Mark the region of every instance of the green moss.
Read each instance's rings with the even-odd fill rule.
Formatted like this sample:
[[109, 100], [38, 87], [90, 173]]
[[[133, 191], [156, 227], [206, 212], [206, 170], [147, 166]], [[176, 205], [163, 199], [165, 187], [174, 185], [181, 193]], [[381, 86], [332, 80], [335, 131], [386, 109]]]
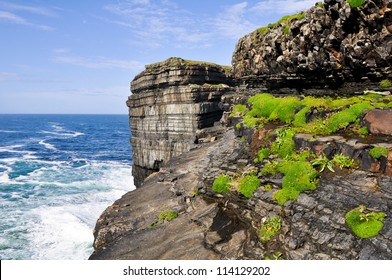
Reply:
[[387, 88], [392, 87], [392, 82], [386, 79], [387, 80], [382, 80], [379, 85], [380, 85], [381, 88]]
[[236, 126], [237, 129], [240, 129], [241, 127], [241, 123], [237, 123]]
[[168, 222], [173, 220], [178, 217], [178, 214], [174, 211], [170, 210], [166, 210], [166, 211], [160, 213], [158, 217], [158, 221], [164, 221], [162, 222], [166, 221]]
[[287, 35], [291, 34], [290, 33], [290, 27], [289, 26], [285, 26], [283, 29], [283, 33]]
[[262, 28], [258, 28], [257, 31], [257, 32], [260, 36], [265, 34], [268, 30], [268, 27], [260, 27]]
[[290, 123], [292, 122], [294, 118], [294, 114], [295, 110], [301, 106], [301, 103], [299, 99], [295, 97], [285, 97], [287, 98], [282, 98], [278, 101], [280, 101], [271, 114], [270, 113], [269, 119], [271, 120], [275, 120], [279, 119], [281, 121], [285, 123]]
[[385, 217], [385, 213], [381, 212], [377, 213], [368, 211], [365, 206], [359, 206], [359, 207], [348, 212], [345, 216], [348, 227], [353, 231], [355, 235], [361, 238], [368, 238], [376, 236], [380, 233], [378, 232], [384, 227], [383, 221]]
[[386, 148], [382, 147], [375, 147], [370, 150], [369, 154], [372, 158], [377, 159], [381, 158], [383, 156], [387, 156], [389, 152], [390, 151]]
[[315, 190], [317, 186], [318, 182], [317, 177], [318, 173], [313, 167], [311, 163], [304, 158], [308, 154], [304, 154], [304, 156], [300, 155], [289, 160], [285, 160], [279, 163], [277, 168], [279, 172], [284, 174], [285, 176], [282, 183], [282, 189], [277, 191], [274, 195], [274, 197], [277, 201], [279, 205], [283, 205], [289, 200], [296, 200], [301, 192], [309, 190]]
[[347, 0], [347, 1], [352, 8], [356, 8], [360, 7], [364, 4], [366, 0]]
[[269, 219], [263, 223], [260, 230], [259, 237], [260, 241], [264, 242], [268, 242], [272, 237], [278, 233], [281, 228], [281, 220], [279, 216], [277, 216]]
[[225, 193], [229, 191], [230, 187], [230, 181], [231, 181], [229, 176], [222, 174], [215, 179], [212, 186], [212, 190], [216, 193]]
[[243, 119], [243, 123], [248, 127], [253, 127], [262, 125], [263, 122], [262, 119], [248, 115], [245, 115]]
[[355, 104], [346, 109], [332, 115], [330, 119], [327, 122], [327, 128], [329, 133], [333, 133], [345, 128], [351, 123], [354, 123], [361, 115], [363, 111], [373, 108], [369, 101], [368, 101], [360, 103], [356, 104]]
[[238, 104], [234, 106], [233, 109], [232, 114], [231, 112], [230, 117], [237, 116], [241, 116], [245, 115], [245, 114], [248, 110], [246, 105], [240, 104]]
[[239, 192], [245, 196], [245, 197], [250, 198], [253, 194], [256, 189], [260, 187], [261, 183], [256, 175], [246, 175], [241, 181], [239, 187]]
[[302, 109], [295, 115], [293, 123], [294, 126], [299, 127], [304, 126], [306, 123], [306, 115], [309, 111], [310, 108], [308, 107], [306, 107]]
[[296, 148], [295, 145], [295, 141], [294, 143], [293, 137], [295, 134], [295, 130], [291, 129], [277, 129], [276, 131], [277, 135], [277, 139], [274, 142], [271, 147], [271, 151], [282, 159], [293, 154]]
[[268, 161], [268, 163], [263, 167], [262, 171], [262, 175], [266, 176], [267, 175], [274, 175], [278, 173], [278, 168], [279, 162], [277, 161]]
[[257, 153], [257, 158], [255, 160], [256, 164], [258, 162], [262, 162], [262, 161], [270, 156], [271, 152], [269, 148], [264, 148], [260, 149]]

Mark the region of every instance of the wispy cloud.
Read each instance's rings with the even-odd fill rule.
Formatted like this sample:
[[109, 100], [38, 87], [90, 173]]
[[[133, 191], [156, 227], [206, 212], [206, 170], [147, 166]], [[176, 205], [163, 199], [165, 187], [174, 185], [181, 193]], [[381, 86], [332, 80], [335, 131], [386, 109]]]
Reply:
[[0, 8], [9, 11], [24, 11], [35, 14], [40, 15], [52, 17], [55, 16], [55, 13], [51, 10], [47, 8], [42, 7], [38, 7], [26, 5], [21, 5], [13, 3], [6, 2], [4, 1], [0, 1]]
[[19, 80], [20, 78], [20, 76], [18, 74], [14, 73], [4, 72], [0, 72], [0, 82], [11, 81]]
[[247, 14], [249, 11], [249, 6], [247, 2], [242, 2], [225, 8], [223, 12], [216, 17], [214, 23], [217, 29], [225, 36], [236, 39], [253, 30], [257, 28], [257, 25], [251, 22], [246, 18], [248, 18]]
[[261, 1], [256, 4], [252, 9], [254, 11], [263, 13], [268, 13], [273, 12], [281, 14], [290, 14], [309, 9], [312, 6], [318, 1], [315, 0], [268, 0], [264, 1]]
[[175, 46], [180, 45], [193, 46], [191, 45], [205, 46], [212, 35], [208, 30], [204, 19], [197, 19], [189, 12], [179, 8], [177, 4], [168, 0], [131, 0], [127, 1], [121, 1], [116, 4], [105, 5], [103, 9], [117, 17], [105, 20], [107, 21], [130, 29], [135, 45], [139, 42], [147, 42], [147, 47], [158, 47], [169, 43]]
[[93, 69], [120, 69], [132, 71], [141, 70], [144, 68], [144, 64], [137, 61], [129, 60], [122, 60], [106, 58], [101, 56], [90, 58], [75, 56], [66, 53], [57, 52], [53, 59], [54, 62], [59, 63], [67, 64]]
[[49, 9], [42, 7], [37, 7], [24, 5], [20, 5], [8, 2], [0, 1], [0, 21], [7, 22], [13, 24], [22, 25], [31, 27], [47, 31], [51, 31], [55, 29], [47, 25], [39, 24], [33, 22], [29, 20], [27, 16], [20, 15], [20, 13], [26, 13], [43, 16], [50, 17], [56, 16], [54, 15], [56, 14]]

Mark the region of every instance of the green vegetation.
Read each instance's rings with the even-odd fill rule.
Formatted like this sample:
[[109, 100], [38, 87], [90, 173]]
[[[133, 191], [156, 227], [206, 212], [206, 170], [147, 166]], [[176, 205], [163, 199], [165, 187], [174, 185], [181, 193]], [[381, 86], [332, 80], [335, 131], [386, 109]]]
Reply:
[[283, 159], [284, 158], [293, 154], [295, 150], [295, 142], [294, 144], [293, 136], [295, 135], [295, 131], [292, 129], [278, 129], [276, 130], [277, 138], [274, 142], [271, 147], [271, 151], [279, 157]]
[[347, 1], [352, 8], [356, 8], [360, 7], [364, 4], [366, 0], [347, 0]]
[[281, 19], [274, 23], [271, 23], [264, 27], [259, 28], [254, 32], [256, 32], [261, 36], [265, 34], [268, 30], [276, 27], [280, 25], [282, 25], [284, 34], [289, 34], [290, 30], [290, 23], [294, 20], [300, 20], [304, 18], [305, 18], [305, 12], [302, 11], [302, 12], [295, 14], [287, 16], [283, 16]]
[[162, 222], [166, 221], [169, 222], [173, 220], [178, 217], [178, 214], [174, 211], [170, 210], [166, 210], [166, 211], [160, 213], [158, 217], [158, 221], [162, 221]]
[[319, 166], [320, 168], [319, 173], [320, 171], [320, 173], [324, 171], [326, 167], [332, 172], [335, 172], [333, 166], [334, 166], [333, 162], [328, 159], [325, 155], [319, 156], [319, 157], [311, 161], [312, 165], [315, 166]]
[[215, 179], [212, 186], [212, 190], [216, 193], [225, 193], [229, 191], [230, 187], [230, 182], [231, 180], [229, 176], [222, 174]]
[[337, 154], [332, 158], [331, 162], [336, 165], [341, 169], [346, 168], [350, 168], [354, 167], [354, 159], [351, 158], [342, 154]]
[[281, 228], [281, 220], [279, 216], [276, 216], [269, 219], [263, 223], [260, 230], [259, 237], [260, 241], [264, 242], [268, 242]]
[[370, 150], [369, 154], [372, 158], [377, 159], [381, 158], [383, 156], [387, 156], [389, 152], [390, 151], [386, 148], [382, 147], [375, 147]]
[[382, 80], [379, 85], [380, 85], [381, 88], [387, 88], [392, 87], [392, 82], [386, 79], [387, 80]]
[[247, 175], [245, 176], [244, 176], [239, 185], [239, 192], [248, 198], [252, 197], [253, 194], [256, 189], [260, 187], [261, 183], [256, 175]]
[[385, 213], [381, 212], [377, 213], [368, 211], [365, 206], [362, 205], [357, 208], [350, 211], [345, 215], [347, 226], [353, 231], [355, 235], [361, 238], [368, 238], [372, 237], [377, 236], [379, 232], [383, 227], [383, 221], [385, 217]]
[[278, 252], [273, 253], [271, 258], [271, 256], [267, 256], [266, 255], [265, 260], [284, 260], [283, 255], [282, 253], [278, 251]]
[[257, 157], [254, 161], [255, 163], [262, 162], [262, 161], [270, 156], [271, 152], [269, 148], [264, 148], [260, 149], [257, 153]]
[[231, 115], [230, 113], [230, 117], [237, 116], [243, 116], [248, 110], [246, 106], [247, 105], [240, 104], [238, 104], [234, 106]]

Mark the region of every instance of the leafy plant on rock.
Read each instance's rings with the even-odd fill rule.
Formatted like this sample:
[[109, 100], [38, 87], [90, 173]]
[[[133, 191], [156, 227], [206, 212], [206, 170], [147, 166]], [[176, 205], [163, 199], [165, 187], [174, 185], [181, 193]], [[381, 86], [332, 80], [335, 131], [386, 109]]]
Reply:
[[334, 166], [333, 162], [328, 159], [325, 155], [320, 155], [319, 157], [311, 161], [312, 165], [314, 166], [318, 166], [320, 167], [319, 171], [320, 173], [324, 171], [326, 167], [327, 168], [332, 172], [335, 172], [333, 166]]
[[281, 220], [279, 216], [275, 216], [265, 221], [262, 225], [260, 230], [259, 237], [260, 241], [264, 242], [268, 242], [274, 235], [278, 233], [278, 232], [281, 228]]
[[387, 88], [392, 87], [392, 83], [391, 81], [386, 79], [387, 80], [382, 80], [379, 85], [380, 85], [381, 88]]
[[378, 232], [384, 227], [383, 221], [385, 217], [385, 213], [381, 212], [378, 213], [369, 211], [367, 209], [365, 206], [362, 205], [350, 211], [345, 215], [347, 226], [353, 231], [355, 235], [361, 238], [368, 238], [376, 236], [380, 233]]
[[360, 7], [364, 4], [366, 0], [347, 0], [347, 1], [352, 8], [356, 8]]
[[351, 168], [353, 167], [355, 162], [354, 159], [351, 158], [342, 154], [337, 154], [332, 158], [331, 162], [336, 165], [341, 169], [346, 168]]

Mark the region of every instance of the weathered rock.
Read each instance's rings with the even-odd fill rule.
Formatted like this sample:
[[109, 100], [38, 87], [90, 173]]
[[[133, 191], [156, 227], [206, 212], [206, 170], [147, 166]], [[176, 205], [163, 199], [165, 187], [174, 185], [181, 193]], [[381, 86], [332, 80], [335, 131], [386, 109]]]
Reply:
[[366, 126], [369, 132], [373, 134], [380, 134], [392, 136], [392, 109], [388, 109], [390, 110], [372, 110], [366, 113], [363, 119], [363, 122]]
[[257, 30], [241, 39], [238, 43], [232, 59], [233, 73], [237, 79], [251, 88], [266, 87], [272, 92], [291, 94], [299, 91], [306, 95], [344, 94], [361, 93], [366, 88], [375, 90], [379, 89], [378, 81], [392, 77], [392, 49], [391, 16], [392, 8], [389, 0], [371, 1], [365, 1], [363, 7], [352, 9], [346, 1], [333, 1], [325, 1], [324, 5], [318, 5], [312, 8], [296, 19], [280, 23], [272, 27]]
[[215, 122], [219, 121], [223, 112], [219, 107], [220, 97], [229, 91], [231, 82], [225, 71], [228, 71], [223, 67], [215, 64], [200, 62], [188, 61], [178, 58], [171, 58], [163, 62], [148, 65], [144, 71], [135, 77], [131, 84], [132, 95], [128, 99], [127, 104], [129, 108], [130, 124], [132, 136], [131, 140], [134, 166], [133, 171], [135, 186], [140, 187], [144, 179], [150, 174], [159, 170], [161, 166], [171, 158], [189, 150], [194, 142], [197, 141], [197, 131], [204, 128], [213, 126]]

